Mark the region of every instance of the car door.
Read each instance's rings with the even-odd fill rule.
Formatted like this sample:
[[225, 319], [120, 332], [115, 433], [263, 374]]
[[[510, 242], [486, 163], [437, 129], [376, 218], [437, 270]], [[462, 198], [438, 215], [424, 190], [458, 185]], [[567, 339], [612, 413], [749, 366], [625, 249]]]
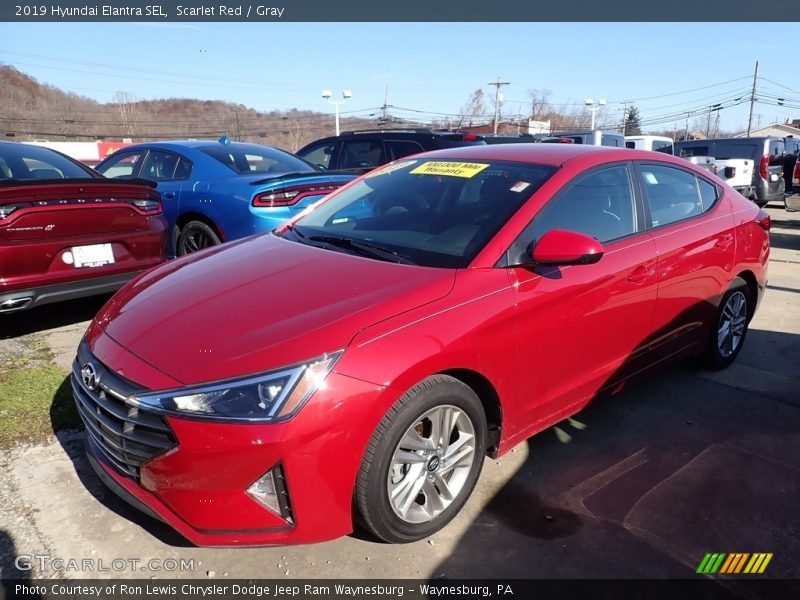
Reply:
[[658, 255], [657, 271], [659, 283], [654, 325], [657, 335], [655, 351], [658, 359], [694, 348], [706, 341], [707, 327], [713, 318], [718, 300], [727, 288], [735, 255], [735, 225], [730, 199], [725, 196], [721, 187], [690, 170], [662, 163], [639, 162], [637, 168], [645, 201], [649, 225]]
[[150, 150], [144, 159], [138, 177], [155, 182], [160, 193], [161, 193], [165, 216], [170, 224], [174, 225], [180, 210], [180, 206], [184, 189], [192, 170], [192, 163], [183, 156], [175, 152], [162, 150]]
[[772, 139], [768, 141], [767, 150], [768, 154], [767, 179], [767, 188], [770, 198], [783, 193], [785, 189], [784, 173], [785, 149], [785, 145], [783, 139]]
[[605, 254], [596, 264], [556, 267], [513, 267], [509, 269], [518, 315], [518, 415], [522, 427], [565, 415], [601, 391], [615, 386], [647, 364], [648, 347], [657, 292], [655, 244], [646, 231], [640, 201], [634, 193], [632, 163], [624, 162], [602, 166], [577, 177], [559, 191], [538, 213], [515, 243], [510, 255], [521, 252], [529, 254], [533, 245], [546, 232], [553, 229], [576, 231], [593, 236], [604, 244]]

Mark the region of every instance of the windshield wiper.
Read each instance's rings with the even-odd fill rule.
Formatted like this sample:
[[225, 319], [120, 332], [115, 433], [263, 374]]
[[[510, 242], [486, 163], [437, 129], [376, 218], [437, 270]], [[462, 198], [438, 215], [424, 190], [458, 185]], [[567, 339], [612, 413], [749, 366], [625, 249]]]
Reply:
[[307, 238], [311, 241], [316, 242], [339, 248], [352, 249], [364, 255], [370, 256], [384, 260], [397, 263], [414, 265], [414, 262], [402, 256], [397, 253], [377, 245], [348, 238], [342, 237], [314, 235]]

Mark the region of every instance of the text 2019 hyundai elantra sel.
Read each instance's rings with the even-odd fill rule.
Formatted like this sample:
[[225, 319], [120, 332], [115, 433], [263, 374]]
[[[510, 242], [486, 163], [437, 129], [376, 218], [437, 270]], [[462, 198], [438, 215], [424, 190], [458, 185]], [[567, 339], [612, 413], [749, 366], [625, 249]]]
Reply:
[[72, 381], [95, 469], [120, 495], [167, 522], [197, 545], [249, 545], [317, 542], [349, 533], [355, 520], [389, 543], [418, 540], [442, 528], [464, 506], [480, 473], [484, 455], [500, 456], [530, 436], [581, 409], [593, 398], [650, 367], [687, 354], [703, 355], [710, 366], [721, 369], [735, 360], [766, 284], [769, 216], [713, 176], [678, 158], [647, 152], [561, 145], [456, 148], [415, 156], [378, 169], [339, 190], [314, 209], [273, 232], [202, 252], [159, 267], [127, 285], [99, 313], [80, 346]]

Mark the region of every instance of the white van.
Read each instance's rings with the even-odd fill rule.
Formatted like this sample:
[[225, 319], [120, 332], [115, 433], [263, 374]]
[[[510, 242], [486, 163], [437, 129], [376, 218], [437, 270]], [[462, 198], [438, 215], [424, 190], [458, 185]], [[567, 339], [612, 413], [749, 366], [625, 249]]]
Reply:
[[630, 149], [649, 150], [674, 155], [674, 144], [672, 139], [664, 136], [646, 135], [639, 135], [635, 136], [625, 136], [625, 147]]

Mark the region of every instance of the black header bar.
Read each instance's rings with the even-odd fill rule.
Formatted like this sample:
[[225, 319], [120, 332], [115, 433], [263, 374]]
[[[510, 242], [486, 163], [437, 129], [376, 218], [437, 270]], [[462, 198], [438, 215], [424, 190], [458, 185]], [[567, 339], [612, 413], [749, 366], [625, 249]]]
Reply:
[[800, 3], [796, 0], [772, 0], [767, 4], [746, 0], [672, 0], [668, 2], [633, 0], [574, 0], [570, 2], [555, 2], [547, 0], [402, 0], [395, 2], [380, 0], [277, 0], [270, 2], [179, 0], [47, 0], [36, 1], [4, 0], [0, 5], [0, 21], [15, 22], [283, 22], [575, 22], [748, 22], [800, 22]]

